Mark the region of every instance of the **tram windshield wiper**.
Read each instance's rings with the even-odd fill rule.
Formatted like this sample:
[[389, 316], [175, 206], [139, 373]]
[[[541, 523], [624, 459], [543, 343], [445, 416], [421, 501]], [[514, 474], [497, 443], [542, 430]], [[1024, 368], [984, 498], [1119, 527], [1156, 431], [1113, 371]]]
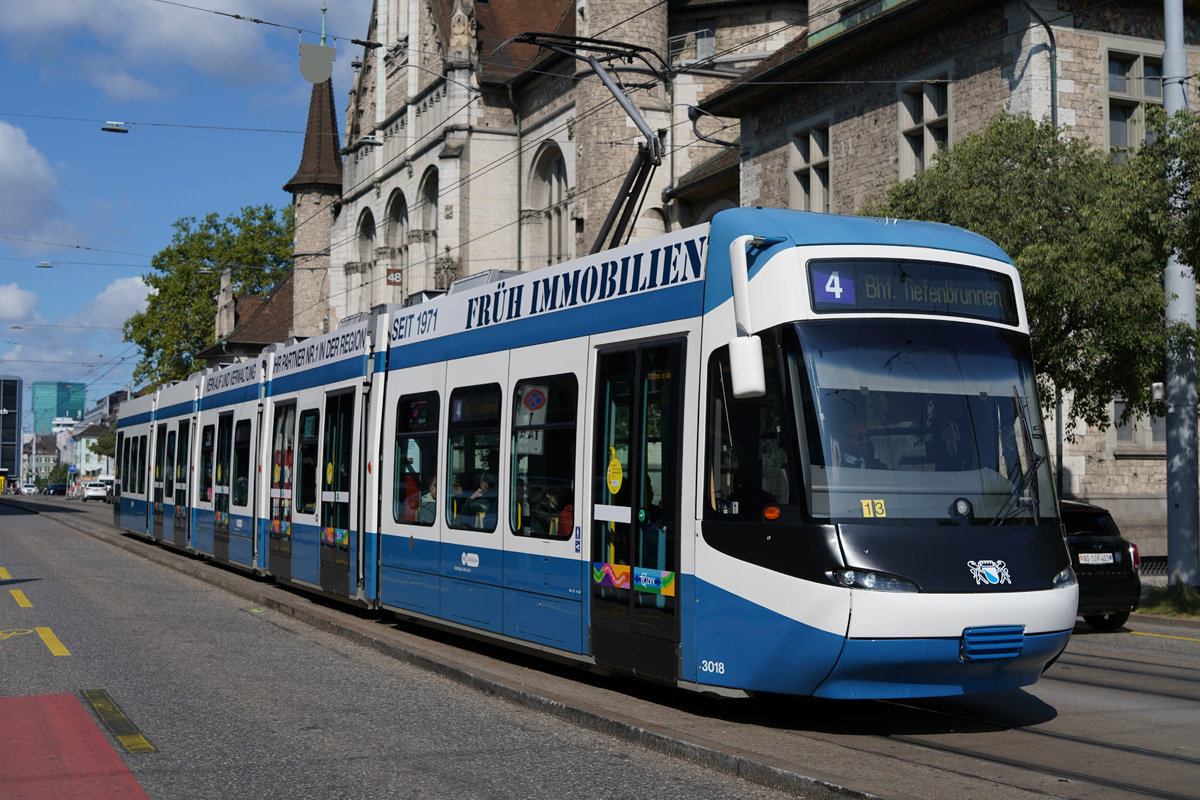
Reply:
[[1001, 525], [1022, 510], [1018, 500], [1027, 487], [1031, 487], [1031, 514], [1036, 525], [1039, 517], [1038, 510], [1037, 471], [1046, 460], [1045, 456], [1035, 455], [1029, 468], [1015, 484], [1009, 496], [988, 525]]
[[1036, 453], [1031, 429], [1028, 418], [1028, 406], [1022, 400], [1017, 387], [1013, 385], [1013, 399], [1014, 411], [1019, 421], [1022, 434], [1021, 440], [1029, 460], [1029, 468], [1015, 484], [1011, 493], [991, 522], [990, 525], [1000, 525], [1016, 514], [1020, 508], [1018, 500], [1027, 486], [1030, 490], [1030, 513], [1035, 524], [1040, 523], [1040, 500], [1039, 487], [1036, 477], [1037, 471], [1046, 460], [1046, 456]]

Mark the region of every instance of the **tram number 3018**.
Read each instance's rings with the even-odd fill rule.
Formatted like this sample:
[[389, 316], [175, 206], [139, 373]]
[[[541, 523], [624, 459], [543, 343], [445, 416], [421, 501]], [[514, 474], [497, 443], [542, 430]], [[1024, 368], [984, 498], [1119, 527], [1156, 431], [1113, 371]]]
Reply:
[[700, 663], [700, 671], [705, 673], [718, 674], [725, 674], [725, 666], [724, 662], [707, 660], [702, 660]]

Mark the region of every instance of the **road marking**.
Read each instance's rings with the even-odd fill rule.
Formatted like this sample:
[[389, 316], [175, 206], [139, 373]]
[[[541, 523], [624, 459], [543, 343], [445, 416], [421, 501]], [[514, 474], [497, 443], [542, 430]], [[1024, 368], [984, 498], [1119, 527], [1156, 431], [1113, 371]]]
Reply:
[[1136, 635], [1150, 636], [1152, 637], [1173, 639], [1187, 641], [1200, 642], [1200, 638], [1196, 638], [1176, 636], [1165, 635], [1141, 632], [1139, 631], [1132, 631], [1130, 632]]
[[9, 591], [16, 601], [19, 607], [26, 608], [33, 608], [32, 604], [26, 597], [21, 590], [14, 589]]
[[11, 576], [5, 568], [0, 567], [0, 580], [12, 580]]
[[36, 630], [43, 641], [54, 656], [69, 656], [70, 652], [62, 644], [49, 627], [37, 627]]
[[103, 690], [80, 690], [83, 696], [93, 708], [100, 719], [129, 753], [151, 753], [157, 751], [126, 716], [108, 694]]

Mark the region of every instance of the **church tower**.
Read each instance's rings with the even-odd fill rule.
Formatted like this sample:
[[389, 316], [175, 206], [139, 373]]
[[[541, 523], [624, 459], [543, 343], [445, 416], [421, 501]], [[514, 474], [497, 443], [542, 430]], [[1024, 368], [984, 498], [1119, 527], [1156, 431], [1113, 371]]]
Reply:
[[331, 78], [313, 85], [301, 162], [297, 172], [282, 189], [292, 193], [295, 219], [294, 240], [294, 282], [292, 336], [312, 336], [327, 332], [336, 325], [336, 320], [330, 320], [329, 277], [331, 233], [337, 201], [341, 198], [343, 173], [336, 113]]

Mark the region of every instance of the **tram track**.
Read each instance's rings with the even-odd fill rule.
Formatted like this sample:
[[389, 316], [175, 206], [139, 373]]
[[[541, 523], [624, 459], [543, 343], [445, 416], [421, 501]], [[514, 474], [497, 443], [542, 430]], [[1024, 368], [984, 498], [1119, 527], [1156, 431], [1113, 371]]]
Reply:
[[[1090, 748], [1105, 754], [1113, 753], [1144, 760], [1151, 764], [1158, 760], [1200, 769], [1200, 758], [1117, 742], [1108, 741], [1037, 727], [1018, 727], [977, 716], [955, 714], [902, 703], [891, 703], [896, 706], [951, 719], [957, 719], [975, 726], [992, 726], [995, 732], [1011, 738], [1034, 737], [1077, 748]], [[1199, 795], [1154, 788], [1120, 779], [1108, 778], [1040, 761], [1009, 757], [978, 749], [936, 741], [933, 737], [892, 734], [884, 738], [986, 761], [1039, 772], [1043, 774], [1110, 788], [1114, 788], [1154, 797], [1195, 799]], [[1046, 747], [1039, 751], [1061, 753], [1062, 747]], [[1093, 759], [1076, 757], [1072, 759], [1084, 763], [1094, 763]], [[1141, 774], [1154, 774], [1152, 770], [1137, 770]]]
[[1099, 688], [1129, 691], [1131, 685], [1137, 686], [1137, 693], [1166, 699], [1200, 703], [1200, 670], [1186, 662], [1179, 661], [1165, 662], [1161, 660], [1151, 661], [1092, 654], [1075, 654], [1061, 658], [1042, 679]]

